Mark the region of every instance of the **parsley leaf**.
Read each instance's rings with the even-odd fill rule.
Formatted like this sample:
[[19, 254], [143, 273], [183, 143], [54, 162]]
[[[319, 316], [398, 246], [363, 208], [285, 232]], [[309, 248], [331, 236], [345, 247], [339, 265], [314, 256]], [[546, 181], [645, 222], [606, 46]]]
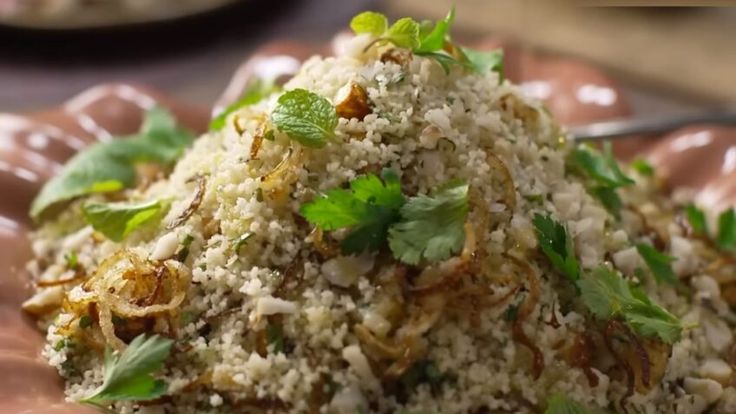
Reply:
[[157, 335], [146, 338], [143, 334], [136, 337], [122, 353], [115, 355], [109, 347], [105, 352], [105, 370], [103, 384], [89, 396], [84, 398], [79, 402], [97, 405], [111, 401], [121, 401], [125, 400], [142, 401], [155, 399], [166, 393], [168, 387], [163, 381], [154, 379], [151, 374], [161, 369], [165, 360], [169, 355], [173, 341]]
[[156, 218], [160, 218], [165, 206], [163, 203], [157, 200], [137, 204], [125, 203], [90, 203], [86, 204], [81, 208], [85, 219], [95, 229], [113, 241], [119, 242], [133, 231]]
[[704, 211], [700, 209], [693, 204], [691, 204], [686, 207], [686, 215], [689, 223], [694, 233], [697, 235], [707, 236], [709, 232], [706, 217]]
[[386, 39], [398, 47], [402, 48], [413, 49], [417, 48], [419, 45], [419, 24], [411, 18], [406, 17], [398, 20], [389, 28], [385, 35]]
[[275, 84], [273, 80], [266, 80], [259, 78], [254, 78], [247, 86], [241, 98], [229, 105], [210, 121], [209, 130], [218, 131], [224, 128], [227, 118], [231, 114], [244, 107], [252, 105], [257, 103], [272, 93], [281, 90], [279, 86]]
[[543, 414], [604, 414], [606, 411], [598, 409], [590, 409], [562, 394], [553, 394], [547, 401], [547, 406]]
[[173, 163], [193, 140], [193, 134], [178, 127], [174, 118], [168, 111], [162, 108], [154, 108], [147, 113], [139, 133], [124, 139], [117, 139], [107, 142], [96, 143], [73, 157], [64, 167], [61, 172], [44, 186], [31, 205], [30, 216], [37, 222], [45, 212], [58, 204], [78, 197], [95, 193], [114, 192], [133, 185], [136, 177], [135, 164], [141, 162], [153, 162], [165, 165]]
[[401, 208], [401, 221], [393, 225], [389, 231], [389, 245], [395, 257], [406, 264], [418, 264], [422, 258], [432, 261], [441, 261], [460, 251], [464, 243], [465, 236], [464, 225], [468, 210], [468, 184], [461, 182], [452, 182], [436, 190], [428, 196], [422, 195], [410, 198]]
[[672, 285], [678, 285], [680, 282], [672, 269], [671, 264], [676, 259], [661, 252], [652, 246], [647, 244], [636, 244], [637, 250], [649, 268], [657, 283], [666, 283]]
[[370, 11], [366, 11], [357, 15], [351, 20], [350, 25], [351, 28], [356, 34], [369, 33], [375, 36], [382, 36], [388, 27], [387, 17], [380, 13]]
[[634, 184], [634, 181], [623, 173], [613, 155], [610, 143], [606, 142], [603, 147], [603, 152], [601, 153], [591, 147], [583, 145], [576, 147], [572, 154], [572, 163], [594, 183], [590, 191], [594, 197], [598, 198], [610, 213], [617, 217], [623, 204], [616, 190], [621, 187]]
[[616, 272], [604, 266], [600, 266], [589, 275], [585, 275], [578, 282], [583, 302], [595, 317], [604, 320], [616, 318], [621, 318], [638, 334], [647, 337], [658, 337], [665, 342], [672, 343], [679, 339], [682, 329], [679, 319], [663, 308], [652, 302], [643, 291], [629, 283]]
[[719, 215], [718, 220], [718, 233], [716, 241], [717, 245], [722, 249], [726, 250], [730, 250], [736, 247], [736, 213], [732, 207]]
[[351, 190], [337, 189], [331, 190], [324, 196], [302, 206], [300, 212], [309, 222], [318, 226], [323, 230], [329, 231], [344, 228], [351, 228], [351, 231], [342, 242], [342, 248], [345, 253], [356, 253], [368, 250], [379, 250], [385, 243], [389, 226], [398, 218], [399, 210], [405, 201], [401, 191], [399, 178], [393, 170], [385, 169], [382, 174], [382, 180], [374, 175], [361, 176], [350, 183]]
[[654, 176], [655, 172], [654, 168], [647, 160], [643, 159], [638, 159], [631, 162], [630, 166], [640, 174], [644, 176], [648, 176], [649, 177]]
[[602, 154], [590, 147], [585, 145], [581, 145], [574, 149], [572, 156], [575, 165], [582, 169], [590, 178], [596, 181], [599, 185], [615, 188], [631, 185], [635, 182], [623, 173], [620, 168], [612, 153], [611, 143], [605, 142]]
[[276, 106], [271, 114], [271, 119], [274, 125], [281, 131], [285, 133], [292, 139], [306, 146], [319, 148], [325, 146], [328, 139], [334, 136], [334, 132], [338, 122], [337, 114], [334, 106], [325, 98], [304, 89], [294, 89], [283, 94], [279, 97]]
[[563, 225], [557, 222], [549, 215], [545, 216], [537, 213], [534, 217], [532, 222], [536, 230], [540, 246], [543, 252], [548, 258], [556, 269], [568, 277], [572, 282], [578, 280], [580, 275], [580, 268], [575, 255], [575, 251], [573, 241]]

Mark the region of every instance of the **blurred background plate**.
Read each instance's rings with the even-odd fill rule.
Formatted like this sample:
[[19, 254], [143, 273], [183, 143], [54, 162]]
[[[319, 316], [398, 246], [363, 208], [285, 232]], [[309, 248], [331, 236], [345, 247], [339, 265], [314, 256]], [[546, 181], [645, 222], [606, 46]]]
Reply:
[[214, 11], [243, 0], [0, 0], [0, 24], [18, 28], [59, 31], [57, 30], [75, 30], [145, 24], [174, 20]]

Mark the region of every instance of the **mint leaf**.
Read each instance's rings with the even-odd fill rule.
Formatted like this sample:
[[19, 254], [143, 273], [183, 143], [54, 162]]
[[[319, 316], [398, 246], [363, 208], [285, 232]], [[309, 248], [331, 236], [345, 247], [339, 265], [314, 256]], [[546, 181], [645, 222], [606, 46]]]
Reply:
[[709, 232], [706, 217], [704, 211], [700, 209], [693, 204], [691, 204], [686, 207], [686, 215], [691, 228], [696, 235], [707, 236]]
[[390, 27], [386, 33], [386, 39], [398, 47], [409, 49], [414, 49], [418, 47], [419, 43], [419, 24], [411, 18], [406, 17], [398, 20]]
[[657, 283], [666, 283], [672, 285], [678, 285], [680, 282], [672, 269], [671, 264], [676, 259], [661, 252], [652, 246], [645, 244], [637, 244], [636, 246], [637, 250], [649, 268]]
[[124, 351], [117, 356], [108, 348], [105, 354], [105, 370], [103, 384], [89, 396], [84, 398], [79, 402], [97, 405], [112, 401], [142, 401], [155, 399], [166, 393], [167, 387], [163, 381], [154, 379], [151, 374], [161, 369], [164, 362], [170, 353], [173, 341], [156, 335], [147, 338], [142, 334], [134, 339]]
[[168, 166], [180, 157], [184, 150], [193, 140], [193, 134], [177, 126], [175, 120], [169, 112], [162, 108], [154, 108], [146, 114], [141, 130], [138, 134], [122, 139], [118, 139], [108, 142], [94, 144], [71, 158], [59, 174], [48, 182], [33, 201], [29, 214], [37, 222], [47, 210], [61, 203], [78, 197], [96, 193], [114, 192], [134, 185], [136, 176], [135, 164], [142, 162], [152, 162]]
[[388, 27], [388, 23], [387, 18], [383, 14], [371, 11], [366, 11], [357, 15], [351, 20], [350, 25], [351, 28], [356, 34], [369, 33], [377, 37], [383, 35], [386, 31]]
[[271, 79], [270, 81], [259, 78], [254, 78], [247, 86], [241, 98], [229, 105], [210, 121], [209, 129], [213, 131], [218, 131], [224, 128], [228, 116], [233, 113], [244, 107], [256, 104], [271, 94], [281, 89]]
[[461, 182], [452, 182], [436, 190], [428, 196], [422, 195], [410, 198], [401, 209], [401, 220], [389, 229], [389, 246], [395, 257], [406, 264], [417, 264], [423, 259], [430, 261], [441, 261], [460, 251], [464, 243], [465, 236], [464, 225], [468, 210], [468, 185]]
[[157, 218], [161, 218], [164, 207], [160, 201], [154, 200], [152, 201], [136, 204], [130, 203], [91, 203], [85, 204], [82, 208], [83, 215], [87, 222], [95, 229], [113, 241], [119, 242], [132, 232], [141, 226]]
[[324, 146], [329, 138], [333, 137], [338, 120], [335, 108], [328, 100], [312, 92], [302, 89], [294, 89], [283, 94], [279, 97], [276, 106], [271, 114], [271, 119], [276, 128], [285, 133], [292, 139], [306, 146], [319, 148]]
[[573, 241], [564, 226], [556, 221], [549, 215], [545, 216], [538, 213], [533, 218], [532, 222], [536, 230], [540, 247], [544, 253], [556, 269], [568, 277], [570, 280], [575, 281], [579, 279], [580, 269], [575, 253]]
[[718, 233], [716, 241], [717, 245], [722, 249], [727, 250], [732, 250], [736, 245], [736, 214], [733, 208], [731, 208], [719, 214], [718, 221]]
[[464, 47], [459, 48], [467, 61], [470, 68], [477, 73], [483, 74], [491, 71], [499, 74], [499, 80], [503, 82], [504, 76], [504, 66], [503, 68], [504, 56], [502, 50], [484, 51], [479, 51]]
[[352, 228], [342, 243], [342, 248], [345, 253], [356, 253], [377, 250], [385, 245], [389, 226], [398, 218], [399, 210], [405, 201], [401, 191], [399, 179], [395, 172], [387, 169], [382, 172], [382, 180], [374, 175], [361, 176], [350, 183], [350, 190], [338, 189], [331, 190], [324, 196], [302, 206], [300, 212], [308, 221], [324, 230], [334, 230], [342, 228]]
[[655, 172], [654, 168], [647, 160], [643, 159], [638, 159], [631, 162], [630, 166], [640, 174], [644, 176], [648, 176], [649, 177], [654, 176]]
[[680, 338], [682, 327], [679, 319], [663, 308], [652, 302], [643, 291], [629, 283], [616, 272], [604, 266], [600, 266], [589, 275], [585, 275], [578, 282], [582, 300], [595, 317], [602, 320], [607, 320], [617, 318], [623, 319], [635, 332], [645, 337], [658, 337], [665, 342], [672, 343]]
[[547, 406], [543, 414], [602, 414], [606, 412], [605, 410], [597, 409], [590, 409], [562, 394], [553, 394], [547, 401]]
[[455, 8], [453, 7], [448, 13], [446, 17], [435, 24], [433, 29], [426, 34], [420, 33], [420, 37], [419, 46], [414, 51], [415, 53], [428, 52], [434, 52], [443, 49], [445, 41], [448, 36], [450, 28], [454, 20], [455, 14]]

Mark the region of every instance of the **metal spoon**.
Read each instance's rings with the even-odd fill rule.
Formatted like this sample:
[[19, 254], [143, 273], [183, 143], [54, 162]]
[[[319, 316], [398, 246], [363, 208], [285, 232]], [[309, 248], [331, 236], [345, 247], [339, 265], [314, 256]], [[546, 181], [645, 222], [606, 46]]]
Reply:
[[736, 108], [729, 108], [688, 114], [641, 118], [624, 119], [601, 122], [570, 128], [570, 132], [575, 140], [588, 141], [594, 141], [615, 138], [622, 138], [635, 135], [649, 135], [658, 134], [674, 130], [692, 124], [707, 124], [736, 125]]

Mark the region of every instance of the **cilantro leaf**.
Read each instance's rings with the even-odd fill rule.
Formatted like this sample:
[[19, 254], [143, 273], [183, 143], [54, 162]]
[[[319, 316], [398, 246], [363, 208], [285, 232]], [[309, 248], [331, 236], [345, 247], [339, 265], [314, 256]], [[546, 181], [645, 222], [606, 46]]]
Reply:
[[272, 122], [279, 130], [285, 133], [292, 139], [306, 146], [319, 148], [325, 146], [328, 139], [334, 136], [334, 132], [338, 122], [337, 114], [334, 106], [325, 98], [304, 89], [295, 89], [282, 94], [278, 99], [277, 104], [271, 115]]
[[410, 49], [416, 49], [419, 45], [419, 24], [414, 20], [408, 17], [406, 17], [398, 20], [389, 28], [385, 35], [386, 39], [398, 47]]
[[655, 172], [654, 168], [647, 160], [643, 159], [637, 159], [631, 162], [630, 166], [640, 174], [644, 176], [648, 176], [649, 177], [654, 176]]
[[268, 81], [260, 78], [255, 78], [247, 86], [241, 98], [229, 105], [210, 121], [209, 129], [213, 131], [218, 131], [224, 128], [228, 116], [233, 113], [244, 107], [252, 105], [257, 103], [272, 93], [281, 89], [271, 80]]
[[356, 253], [368, 250], [377, 250], [385, 244], [389, 226], [398, 218], [399, 210], [405, 201], [401, 191], [399, 178], [394, 171], [386, 169], [382, 174], [382, 180], [374, 175], [366, 175], [353, 180], [350, 184], [350, 190], [338, 189], [331, 190], [324, 196], [302, 206], [300, 212], [309, 222], [318, 226], [323, 230], [334, 230], [342, 228], [351, 228], [351, 231], [342, 242], [342, 248], [345, 253]]
[[415, 53], [428, 52], [434, 52], [440, 50], [444, 47], [445, 41], [449, 33], [450, 28], [455, 18], [455, 9], [453, 6], [445, 18], [437, 22], [432, 30], [425, 34], [420, 32], [420, 37], [419, 46], [414, 51]]
[[37, 221], [52, 207], [75, 198], [95, 193], [114, 192], [133, 185], [136, 177], [135, 164], [142, 162], [152, 162], [164, 165], [169, 165], [179, 158], [185, 149], [193, 140], [193, 134], [178, 127], [174, 118], [168, 111], [162, 108], [154, 108], [147, 113], [139, 133], [124, 139], [117, 139], [107, 142], [96, 143], [73, 157], [64, 167], [61, 172], [44, 186], [31, 205], [30, 216]]
[[686, 215], [689, 223], [694, 233], [697, 235], [707, 236], [709, 232], [707, 222], [704, 211], [700, 209], [693, 204], [691, 204], [686, 207]]
[[581, 169], [592, 179], [602, 186], [607, 186], [613, 188], [617, 188], [634, 184], [634, 181], [623, 173], [613, 155], [610, 143], [605, 142], [602, 154], [587, 145], [581, 145], [574, 149], [572, 156], [574, 164]]
[[619, 218], [620, 216], [620, 211], [623, 206], [623, 202], [615, 188], [604, 186], [595, 186], [590, 189], [591, 194], [600, 201], [603, 205], [614, 217]]
[[649, 268], [657, 283], [666, 283], [672, 285], [676, 285], [680, 283], [672, 268], [671, 263], [676, 259], [661, 252], [652, 246], [647, 244], [636, 244], [637, 250]]
[[547, 406], [543, 414], [604, 414], [606, 411], [599, 409], [590, 409], [562, 394], [553, 394], [547, 401]]
[[621, 318], [638, 334], [647, 337], [658, 337], [665, 342], [672, 343], [679, 339], [682, 329], [679, 319], [663, 308], [652, 302], [643, 291], [629, 283], [616, 272], [604, 266], [599, 266], [590, 275], [586, 275], [577, 282], [581, 293], [582, 300], [595, 317], [604, 320]]
[[736, 247], [736, 214], [735, 209], [731, 208], [719, 214], [718, 221], [718, 232], [716, 242], [721, 249], [730, 250]]
[[504, 76], [504, 68], [503, 64], [504, 60], [503, 50], [483, 51], [478, 51], [465, 47], [461, 47], [460, 49], [467, 60], [469, 67], [477, 73], [483, 74], [491, 71], [499, 74], [499, 80], [503, 82]]
[[453, 65], [463, 66], [461, 67], [468, 67], [465, 63], [460, 61], [454, 57], [444, 52], [417, 52], [417, 56], [422, 56], [434, 59], [438, 63], [439, 63], [447, 75], [448, 73], [449, 75], [450, 69]]
[[464, 225], [468, 210], [468, 184], [461, 182], [452, 182], [438, 189], [428, 196], [422, 195], [410, 198], [401, 208], [401, 221], [390, 227], [389, 234], [389, 246], [395, 257], [406, 264], [418, 264], [422, 258], [431, 261], [441, 261], [460, 251], [464, 243], [465, 236]]
[[563, 225], [557, 222], [549, 215], [545, 216], [538, 213], [533, 218], [532, 222], [536, 230], [540, 247], [544, 253], [556, 269], [568, 277], [570, 280], [575, 281], [579, 279], [580, 269], [575, 253], [574, 245], [572, 239]]
[[164, 362], [170, 353], [173, 341], [157, 335], [146, 338], [143, 334], [136, 337], [122, 353], [114, 355], [111, 349], [107, 349], [105, 355], [105, 370], [103, 384], [89, 396], [84, 398], [79, 402], [97, 405], [111, 401], [142, 401], [155, 399], [166, 393], [168, 387], [163, 381], [154, 379], [151, 375], [162, 368]]
[[384, 34], [388, 27], [388, 22], [386, 16], [380, 13], [370, 11], [366, 11], [357, 15], [351, 20], [350, 25], [351, 28], [356, 34], [369, 33], [375, 36], [380, 36]]
[[136, 204], [128, 203], [88, 203], [83, 206], [82, 210], [85, 220], [95, 229], [113, 241], [119, 242], [133, 231], [156, 218], [160, 218], [161, 214], [165, 207], [163, 203], [157, 200], [150, 201]]

